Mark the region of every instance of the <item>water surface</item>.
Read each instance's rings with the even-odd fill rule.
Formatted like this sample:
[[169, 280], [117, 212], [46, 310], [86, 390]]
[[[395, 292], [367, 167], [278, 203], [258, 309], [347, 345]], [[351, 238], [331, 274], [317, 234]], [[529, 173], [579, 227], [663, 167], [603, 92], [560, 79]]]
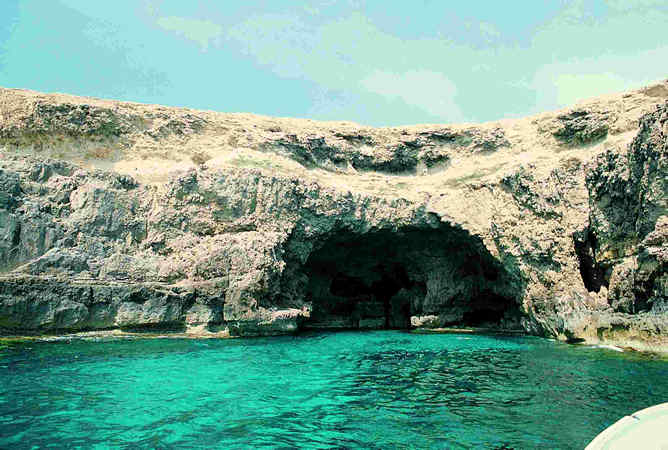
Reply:
[[67, 447], [175, 448], [180, 447], [223, 448], [273, 447], [346, 448], [583, 448], [595, 435], [622, 416], [651, 405], [668, 401], [668, 361], [602, 349], [576, 347], [537, 338], [469, 335], [420, 335], [397, 331], [364, 332], [314, 333], [291, 337], [214, 340], [164, 339], [116, 339], [0, 344], [0, 448]]

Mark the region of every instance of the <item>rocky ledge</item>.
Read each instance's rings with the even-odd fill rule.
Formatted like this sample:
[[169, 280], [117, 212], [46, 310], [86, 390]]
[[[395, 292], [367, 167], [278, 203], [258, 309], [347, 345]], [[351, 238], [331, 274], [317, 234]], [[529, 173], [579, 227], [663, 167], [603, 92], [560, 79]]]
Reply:
[[310, 328], [346, 329], [480, 327], [657, 351], [668, 351], [668, 219], [666, 199], [668, 167], [668, 81], [629, 93], [594, 99], [565, 110], [529, 118], [476, 125], [372, 128], [344, 122], [323, 122], [187, 110], [0, 88], [0, 333], [17, 335], [112, 329], [182, 331], [186, 333], [247, 336], [291, 333]]

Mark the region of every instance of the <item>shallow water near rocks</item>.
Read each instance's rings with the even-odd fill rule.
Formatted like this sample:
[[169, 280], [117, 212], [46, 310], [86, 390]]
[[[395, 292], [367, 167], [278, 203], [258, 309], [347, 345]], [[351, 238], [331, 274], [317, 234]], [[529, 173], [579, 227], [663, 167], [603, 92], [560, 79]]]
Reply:
[[0, 344], [0, 448], [58, 447], [201, 448], [293, 447], [434, 448], [582, 448], [596, 435], [619, 418], [644, 407], [668, 401], [668, 361], [604, 349], [571, 346], [538, 338], [449, 334], [414, 334], [398, 331], [309, 333], [296, 336], [247, 339], [112, 339]]

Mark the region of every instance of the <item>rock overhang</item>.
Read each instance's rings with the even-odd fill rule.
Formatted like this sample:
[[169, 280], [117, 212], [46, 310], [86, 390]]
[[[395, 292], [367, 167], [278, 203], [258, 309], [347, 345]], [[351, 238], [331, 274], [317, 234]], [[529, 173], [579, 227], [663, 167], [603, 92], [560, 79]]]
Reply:
[[[386, 241], [405, 241], [405, 232], [413, 227], [425, 234], [441, 229], [444, 243], [461, 229], [463, 242], [499, 267], [513, 293], [490, 289], [483, 304], [513, 300], [522, 328], [531, 333], [596, 340], [633, 339], [634, 333], [660, 340], [663, 332], [654, 333], [642, 324], [664, 319], [658, 305], [665, 304], [665, 232], [665, 186], [655, 174], [665, 174], [665, 130], [663, 85], [524, 120], [469, 126], [429, 126], [374, 129], [353, 125], [223, 114], [3, 90], [1, 106], [8, 120], [0, 125], [2, 254], [5, 280], [54, 282], [120, 286], [125, 294], [105, 294], [91, 303], [111, 311], [108, 322], [90, 322], [91, 308], [64, 303], [56, 316], [57, 302], [44, 287], [27, 296], [3, 300], [10, 314], [28, 314], [40, 295], [51, 299], [40, 328], [118, 326], [114, 313], [136, 311], [137, 320], [228, 328], [239, 334], [292, 332], [313, 311], [285, 279], [304, 279], [321, 254], [331, 253], [339, 241], [355, 242], [368, 251], [379, 232]], [[438, 292], [436, 277], [412, 274], [405, 258], [385, 253], [378, 260], [391, 261], [358, 287], [374, 295], [373, 283], [404, 278], [397, 291], [426, 291], [410, 298], [430, 298], [429, 291]], [[639, 195], [612, 207], [619, 212], [636, 202], [629, 214], [613, 214], [596, 197], [627, 198], [618, 188], [631, 183]], [[442, 314], [416, 307], [408, 312], [414, 324], [443, 324]], [[636, 235], [608, 218], [646, 217]], [[338, 269], [330, 276], [336, 295], [353, 275]], [[164, 164], [156, 173], [174, 173], [169, 177], [146, 177], [147, 167], [141, 161]], [[344, 257], [369, 271], [376, 266], [358, 253]], [[627, 314], [623, 334], [610, 318], [612, 314]], [[641, 131], [632, 147], [626, 148], [642, 115]], [[494, 320], [494, 307], [485, 313], [468, 321]], [[607, 166], [608, 159], [631, 169], [616, 171]], [[456, 321], [465, 322], [465, 311], [459, 311]], [[654, 314], [652, 321], [634, 313]], [[133, 308], [122, 304], [134, 297]], [[164, 309], [172, 301], [182, 306]], [[174, 300], [187, 293], [188, 301]]]

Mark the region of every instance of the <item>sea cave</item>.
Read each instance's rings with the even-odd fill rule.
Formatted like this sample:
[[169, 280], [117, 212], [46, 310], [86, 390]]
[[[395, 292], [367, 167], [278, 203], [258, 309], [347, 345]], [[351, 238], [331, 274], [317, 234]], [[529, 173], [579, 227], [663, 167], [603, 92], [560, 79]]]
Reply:
[[299, 269], [302, 295], [311, 308], [309, 317], [301, 326], [306, 329], [405, 329], [425, 326], [432, 327], [463, 327], [512, 328], [518, 320], [518, 300], [520, 293], [517, 282], [505, 267], [488, 252], [480, 240], [460, 229], [445, 225], [435, 229], [410, 228], [395, 230], [376, 230], [365, 233], [357, 233], [344, 229], [331, 233], [317, 245]]

